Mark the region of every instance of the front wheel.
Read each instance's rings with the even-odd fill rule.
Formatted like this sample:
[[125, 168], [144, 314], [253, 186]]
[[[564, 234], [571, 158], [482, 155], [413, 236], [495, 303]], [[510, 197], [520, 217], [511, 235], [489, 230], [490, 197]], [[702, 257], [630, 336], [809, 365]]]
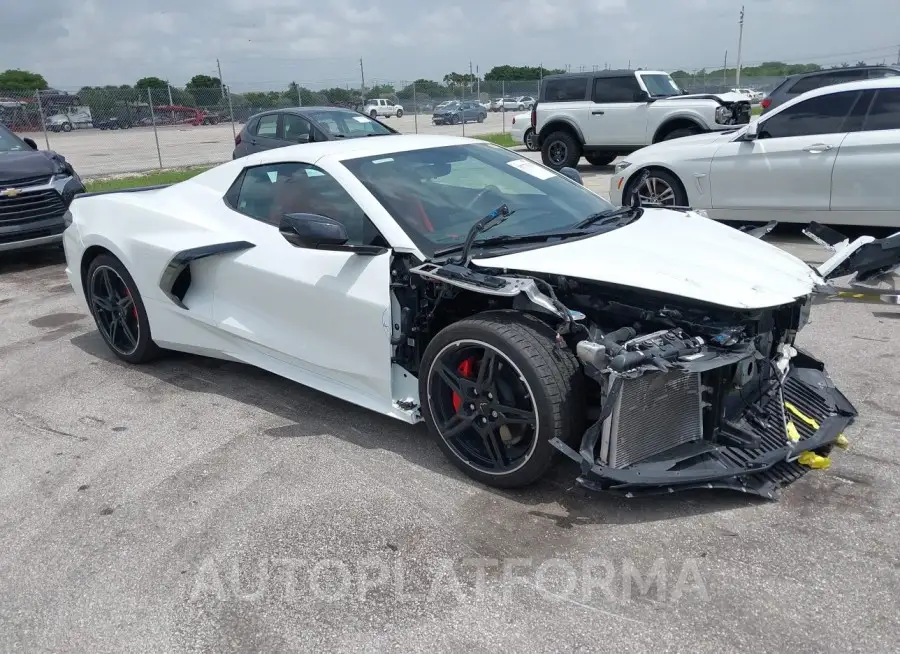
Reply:
[[486, 114], [479, 114], [477, 118], [477, 122], [479, 123], [483, 123], [484, 122], [486, 118]]
[[688, 199], [681, 183], [675, 176], [665, 170], [651, 169], [647, 177], [643, 179], [643, 172], [635, 173], [624, 195], [624, 204], [629, 205], [632, 197], [637, 194], [642, 204], [650, 204], [681, 207], [688, 206]]
[[403, 112], [404, 113], [402, 109], [397, 109], [396, 113], [396, 117], [399, 118], [400, 118], [403, 116]]
[[377, 117], [377, 112], [376, 110], [372, 110], [369, 115], [372, 119], [376, 119]]
[[549, 442], [555, 438], [571, 443], [583, 425], [582, 379], [580, 370], [571, 352], [556, 347], [551, 329], [534, 317], [519, 313], [501, 311], [483, 313], [450, 325], [437, 334], [425, 350], [419, 375], [419, 389], [424, 420], [444, 453], [453, 464], [473, 479], [497, 488], [511, 488], [531, 484], [544, 475], [553, 463], [556, 450]]
[[555, 170], [559, 170], [565, 167], [576, 167], [581, 157], [582, 151], [581, 145], [577, 139], [572, 133], [565, 131], [555, 131], [542, 140], [542, 160], [545, 165]]
[[123, 264], [112, 255], [104, 254], [94, 259], [88, 268], [85, 285], [86, 297], [91, 312], [100, 333], [107, 345], [117, 357], [130, 363], [144, 363], [156, 357], [160, 350], [152, 338], [145, 305], [133, 279]]
[[461, 119], [459, 115], [453, 115], [450, 120], [451, 124], [451, 125], [455, 125], [459, 124]]
[[64, 123], [62, 126], [62, 130], [65, 132], [71, 132], [73, 128], [72, 124], [70, 123]]
[[686, 127], [673, 130], [664, 136], [662, 140], [666, 141], [699, 134], [703, 132], [697, 127]]

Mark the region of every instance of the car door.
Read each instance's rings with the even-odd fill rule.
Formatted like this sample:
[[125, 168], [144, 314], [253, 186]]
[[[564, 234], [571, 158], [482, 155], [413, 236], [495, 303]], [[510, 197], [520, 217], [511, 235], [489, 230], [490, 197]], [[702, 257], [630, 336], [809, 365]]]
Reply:
[[279, 231], [280, 218], [286, 213], [311, 213], [328, 216], [345, 223], [352, 244], [371, 244], [382, 238], [356, 202], [333, 177], [313, 165], [297, 163], [273, 163], [247, 168], [226, 197], [232, 219], [239, 225], [247, 240], [255, 245], [218, 265], [213, 309], [215, 325], [245, 345], [238, 354], [241, 359], [270, 370], [282, 370], [290, 377], [371, 408], [382, 409], [391, 403], [391, 368], [389, 274], [390, 252], [371, 257], [351, 252], [300, 248], [289, 243]]
[[758, 136], [755, 140], [736, 139], [722, 145], [716, 152], [711, 163], [709, 180], [712, 206], [715, 218], [727, 220], [775, 220], [793, 222], [825, 219], [830, 208], [832, 176], [838, 150], [847, 135], [849, 117], [861, 94], [858, 90], [819, 95], [795, 104], [784, 105], [765, 117], [759, 119]]
[[864, 107], [861, 129], [848, 134], [839, 147], [832, 177], [831, 216], [833, 222], [864, 225], [900, 227], [900, 127], [900, 88], [895, 87], [866, 92], [859, 104]]
[[281, 141], [281, 114], [273, 112], [268, 114], [261, 115], [255, 125], [255, 131], [248, 130], [248, 137], [247, 141], [246, 154], [250, 154], [284, 146], [286, 144]]
[[588, 145], [605, 146], [610, 145], [625, 145], [636, 146], [645, 143], [648, 105], [645, 101], [635, 101], [635, 94], [643, 90], [633, 74], [614, 77], [596, 77], [593, 82], [591, 111], [587, 123], [585, 138]]
[[310, 121], [303, 117], [292, 113], [284, 113], [282, 116], [282, 128], [281, 135], [282, 145], [291, 145], [307, 143], [311, 142], [312, 126]]

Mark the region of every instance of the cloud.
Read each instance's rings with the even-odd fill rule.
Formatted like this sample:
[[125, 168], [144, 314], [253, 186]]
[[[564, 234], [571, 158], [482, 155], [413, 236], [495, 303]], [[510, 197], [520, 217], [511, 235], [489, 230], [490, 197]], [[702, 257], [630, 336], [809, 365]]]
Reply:
[[[401, 0], [373, 3], [369, 0], [192, 0], [43, 0], [9, 3], [4, 7], [0, 59], [5, 67], [17, 67], [42, 73], [55, 87], [72, 90], [87, 85], [132, 83], [142, 76], [160, 76], [180, 85], [196, 74], [216, 74], [216, 59], [220, 60], [224, 79], [237, 91], [255, 88], [276, 88], [295, 81], [314, 87], [355, 84], [359, 78], [359, 58], [364, 60], [366, 80], [401, 82], [421, 77], [440, 79], [446, 72], [467, 70], [470, 61], [483, 72], [495, 65], [543, 65], [551, 67], [635, 66], [688, 70], [719, 67], [727, 49], [730, 63], [736, 61], [739, 3], [717, 0], [450, 0], [440, 3]], [[783, 60], [824, 63], [895, 60], [900, 5], [894, 0], [856, 0], [852, 12], [836, 0], [746, 0], [743, 61]]]

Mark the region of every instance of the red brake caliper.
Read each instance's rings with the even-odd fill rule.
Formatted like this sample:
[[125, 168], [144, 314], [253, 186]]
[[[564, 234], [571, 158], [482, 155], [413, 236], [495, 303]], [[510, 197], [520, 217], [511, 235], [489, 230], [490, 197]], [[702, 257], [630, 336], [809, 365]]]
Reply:
[[[457, 369], [460, 375], [467, 379], [472, 378], [474, 369], [475, 358], [473, 356], [462, 361], [459, 365]], [[462, 402], [462, 397], [454, 391], [452, 397], [452, 402], [455, 410], [459, 412]]]

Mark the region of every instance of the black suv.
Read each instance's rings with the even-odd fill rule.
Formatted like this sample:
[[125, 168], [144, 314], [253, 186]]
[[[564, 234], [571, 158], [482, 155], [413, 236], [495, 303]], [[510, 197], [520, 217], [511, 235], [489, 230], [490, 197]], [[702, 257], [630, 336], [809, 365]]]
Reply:
[[801, 94], [815, 89], [835, 84], [894, 76], [900, 75], [900, 66], [891, 66], [877, 65], [829, 69], [820, 71], [791, 75], [786, 78], [761, 101], [761, 105], [763, 114]]
[[75, 195], [85, 191], [81, 179], [64, 157], [53, 151], [41, 151], [32, 139], [18, 137], [0, 123], [0, 253], [42, 245], [61, 243], [63, 232], [66, 226], [65, 215]]

